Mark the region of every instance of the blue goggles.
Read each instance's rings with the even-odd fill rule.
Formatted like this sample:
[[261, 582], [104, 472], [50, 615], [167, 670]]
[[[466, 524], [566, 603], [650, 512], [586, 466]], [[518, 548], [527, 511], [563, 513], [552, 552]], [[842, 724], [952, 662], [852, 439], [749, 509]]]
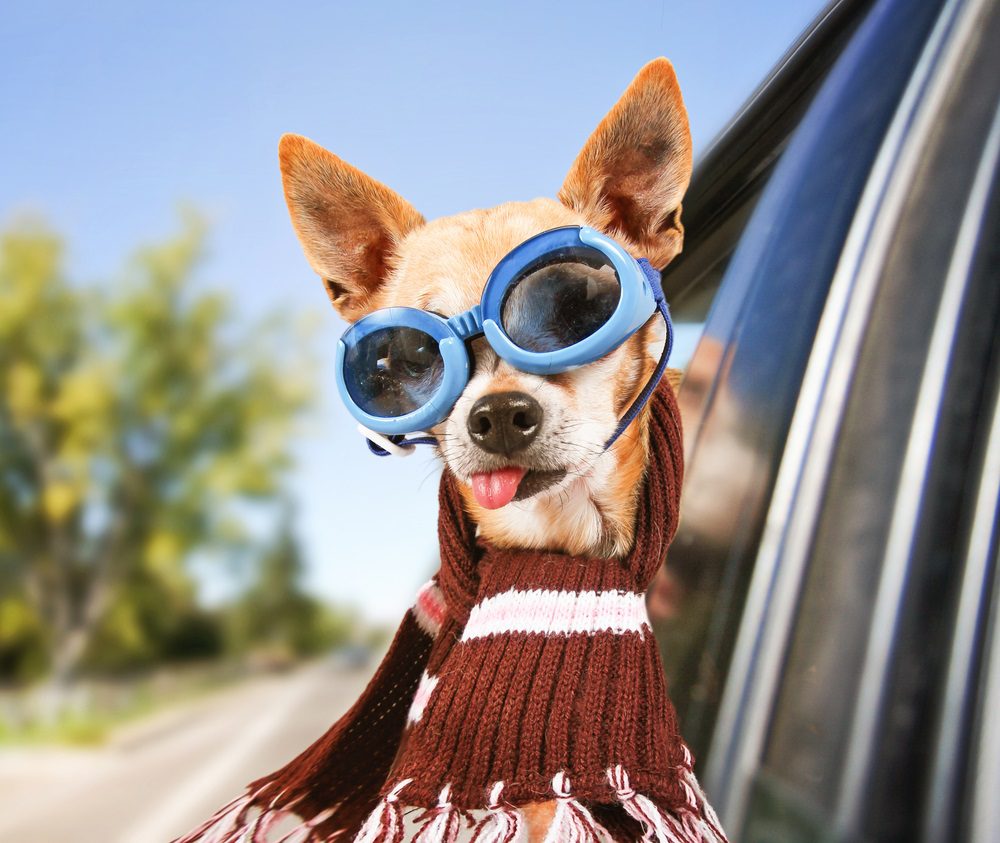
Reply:
[[521, 371], [541, 375], [561, 373], [595, 361], [619, 347], [659, 310], [667, 325], [666, 343], [655, 373], [621, 421], [606, 448], [621, 434], [645, 403], [663, 374], [672, 344], [672, 328], [657, 272], [645, 259], [636, 260], [612, 239], [589, 227], [572, 226], [548, 230], [518, 245], [499, 262], [488, 278], [480, 304], [450, 318], [416, 308], [394, 307], [371, 312], [348, 328], [338, 343], [336, 362], [337, 383], [342, 400], [369, 437], [373, 452], [381, 454], [416, 444], [435, 444], [433, 437], [405, 439], [406, 434], [428, 430], [446, 418], [470, 380], [471, 364], [467, 343], [482, 335], [500, 358]]

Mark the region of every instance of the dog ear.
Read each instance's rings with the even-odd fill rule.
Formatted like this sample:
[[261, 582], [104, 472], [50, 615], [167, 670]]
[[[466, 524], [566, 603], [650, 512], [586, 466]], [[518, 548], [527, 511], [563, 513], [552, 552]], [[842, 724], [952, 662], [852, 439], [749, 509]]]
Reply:
[[690, 179], [692, 155], [690, 134], [686, 111], [673, 67], [666, 58], [658, 58], [644, 66], [589, 139], [573, 164], [559, 193], [562, 203], [581, 213], [598, 228], [629, 241], [656, 267], [662, 268], [682, 249], [683, 229], [680, 221], [681, 201]]
[[386, 279], [396, 247], [406, 234], [423, 223], [423, 217], [397, 194], [307, 138], [287, 133], [279, 142], [279, 158], [285, 196], [295, 230], [311, 266], [321, 276], [334, 307], [349, 322], [368, 312], [373, 296]]

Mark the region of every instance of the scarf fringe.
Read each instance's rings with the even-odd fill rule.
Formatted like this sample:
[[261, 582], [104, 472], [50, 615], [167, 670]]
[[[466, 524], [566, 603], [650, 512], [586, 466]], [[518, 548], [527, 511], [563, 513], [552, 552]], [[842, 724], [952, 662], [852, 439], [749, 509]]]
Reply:
[[[261, 813], [252, 827], [249, 831], [249, 835], [246, 839], [246, 843], [269, 843], [269, 835], [271, 830], [284, 819], [292, 814], [283, 810], [269, 810]], [[240, 843], [245, 843], [241, 839]]]
[[437, 806], [426, 812], [418, 820], [425, 823], [413, 839], [415, 843], [456, 843], [463, 814], [451, 804], [451, 785], [449, 784], [442, 789]]
[[[728, 843], [717, 816], [707, 800], [691, 768], [691, 757], [685, 746], [685, 760], [681, 768], [681, 783], [687, 803], [679, 810], [669, 812], [660, 807], [648, 796], [637, 792], [632, 786], [627, 772], [621, 764], [607, 770], [607, 778], [622, 808], [643, 827], [643, 835], [639, 843]], [[543, 843], [612, 843], [612, 836], [583, 804], [573, 796], [569, 777], [562, 771], [553, 776], [552, 789], [558, 802], [552, 822]], [[476, 825], [470, 843], [527, 843], [527, 830], [522, 811], [502, 799], [505, 782], [497, 781], [490, 788], [486, 815]], [[404, 836], [403, 812], [399, 802], [399, 794], [412, 780], [407, 778], [394, 786], [367, 819], [353, 843], [402, 843]], [[436, 806], [424, 812], [416, 821], [421, 824], [412, 843], [457, 843], [463, 819], [468, 814], [452, 804], [450, 783], [442, 789]], [[288, 837], [286, 843], [300, 843], [299, 839]], [[257, 843], [257, 837], [246, 838], [249, 843]], [[309, 823], [321, 822], [325, 815]]]
[[691, 757], [685, 746], [685, 761], [681, 782], [685, 792], [686, 802], [684, 809], [676, 813], [663, 810], [648, 797], [635, 791], [632, 787], [627, 772], [620, 764], [607, 771], [608, 779], [625, 811], [642, 825], [644, 833], [640, 843], [728, 843], [717, 816], [709, 804], [690, 767]]
[[[294, 828], [276, 842], [279, 843], [319, 843], [320, 839], [315, 831], [317, 827], [335, 813], [333, 808], [321, 812], [307, 821]], [[259, 843], [268, 843], [266, 835], [270, 827], [282, 818], [276, 815], [273, 819], [269, 819], [261, 837]], [[258, 843], [257, 838], [249, 837], [250, 843]], [[284, 812], [285, 817], [289, 814]]]
[[399, 803], [399, 794], [413, 779], [404, 779], [392, 788], [366, 820], [355, 837], [355, 843], [401, 843], [404, 839], [404, 820], [401, 807]]
[[[299, 818], [292, 809], [274, 807], [278, 798], [271, 800], [271, 806], [261, 809], [255, 818], [250, 819], [249, 813], [256, 808], [255, 802], [263, 789], [253, 792], [247, 792], [224, 806], [201, 825], [183, 837], [175, 839], [172, 843], [272, 843], [270, 833], [278, 824], [291, 817]], [[321, 843], [315, 828], [333, 814], [333, 808], [318, 814], [307, 821], [301, 822], [273, 843]]]
[[[208, 843], [234, 843], [247, 833], [246, 821], [254, 800], [260, 793], [247, 791], [223, 806], [205, 822], [184, 836], [176, 839], [172, 843], [197, 843], [202, 840]], [[255, 827], [260, 820], [259, 816], [254, 823]], [[252, 843], [253, 838], [245, 838]]]
[[683, 767], [684, 773], [682, 780], [691, 810], [692, 815], [697, 818], [697, 827], [708, 843], [729, 843], [716, 813], [710, 804], [693, 771], [693, 758], [686, 744], [682, 744], [684, 759]]
[[608, 779], [625, 811], [642, 825], [644, 832], [641, 843], [673, 843], [682, 839], [677, 834], [677, 823], [672, 817], [657, 806], [647, 797], [636, 792], [632, 787], [627, 773], [621, 765], [608, 770]]
[[611, 843], [612, 838], [608, 831], [598, 823], [588, 809], [572, 796], [570, 779], [561, 771], [553, 777], [552, 787], [558, 801], [554, 817], [543, 843]]
[[[681, 768], [681, 783], [687, 803], [679, 811], [666, 811], [647, 796], [634, 790], [624, 766], [618, 765], [607, 770], [607, 778], [622, 808], [643, 827], [643, 835], [639, 843], [728, 843], [720, 822], [690, 767], [691, 757], [685, 746], [685, 760]], [[224, 806], [211, 818], [176, 843], [269, 843], [269, 834], [276, 825], [295, 813], [289, 810], [267, 807], [251, 820], [248, 816], [259, 793], [248, 792]], [[553, 819], [543, 843], [610, 843], [612, 837], [585, 806], [572, 795], [570, 778], [561, 771], [552, 779], [552, 790], [558, 802]], [[475, 826], [471, 843], [527, 843], [527, 829], [522, 811], [502, 799], [505, 782], [498, 781], [490, 788], [486, 815]], [[369, 815], [354, 839], [354, 843], [404, 843], [406, 836], [400, 794], [412, 779], [403, 779], [392, 788]], [[441, 792], [436, 806], [424, 812], [417, 821], [420, 825], [412, 843], [457, 843], [465, 812], [451, 803], [451, 785], [446, 785]], [[279, 839], [276, 843], [321, 843], [316, 828], [335, 812], [329, 809], [296, 826]]]
[[477, 824], [471, 843], [526, 843], [526, 831], [522, 813], [512, 805], [501, 801], [504, 785], [504, 781], [497, 781], [490, 790], [487, 809], [489, 814]]

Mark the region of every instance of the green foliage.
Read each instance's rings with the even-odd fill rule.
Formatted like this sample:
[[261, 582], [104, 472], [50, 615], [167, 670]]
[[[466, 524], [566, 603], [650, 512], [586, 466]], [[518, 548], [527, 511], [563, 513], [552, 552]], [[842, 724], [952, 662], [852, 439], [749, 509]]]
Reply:
[[91, 673], [109, 674], [124, 673], [170, 661], [188, 661], [220, 657], [224, 652], [225, 644], [222, 620], [217, 613], [210, 613], [194, 604], [191, 596], [181, 597], [171, 594], [161, 581], [140, 570], [122, 586], [93, 630], [81, 664]]
[[315, 655], [348, 642], [358, 625], [357, 619], [348, 613], [335, 610], [306, 593], [301, 584], [303, 565], [300, 552], [291, 529], [287, 509], [278, 536], [273, 546], [261, 558], [256, 579], [230, 610], [230, 631], [234, 649], [263, 651], [277, 657], [295, 657]]
[[0, 676], [18, 683], [25, 683], [40, 678], [46, 670], [48, 641], [44, 625], [35, 608], [23, 596], [9, 595], [0, 599]]
[[240, 512], [247, 501], [279, 501], [296, 423], [306, 409], [313, 382], [301, 332], [285, 318], [249, 325], [221, 293], [207, 288], [196, 279], [206, 238], [199, 220], [188, 218], [179, 237], [140, 251], [117, 282], [91, 287], [71, 283], [66, 274], [61, 239], [39, 223], [21, 223], [0, 234], [0, 679], [25, 681], [47, 668], [65, 679], [82, 665], [93, 670], [121, 670], [183, 656], [216, 654], [223, 645], [220, 619], [199, 609], [186, 563], [195, 552], [254, 559]]

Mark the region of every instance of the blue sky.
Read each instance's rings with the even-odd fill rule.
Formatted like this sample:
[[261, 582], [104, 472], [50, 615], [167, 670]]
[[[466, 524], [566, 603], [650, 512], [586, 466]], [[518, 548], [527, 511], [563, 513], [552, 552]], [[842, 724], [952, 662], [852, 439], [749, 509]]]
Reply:
[[[112, 277], [135, 246], [176, 232], [178, 203], [198, 206], [212, 223], [211, 251], [204, 277], [229, 291], [255, 316], [283, 306], [320, 314], [327, 362], [342, 327], [302, 256], [289, 224], [280, 188], [275, 146], [283, 131], [303, 133], [397, 190], [428, 218], [556, 192], [577, 150], [643, 63], [662, 54], [674, 61], [689, 112], [697, 157], [824, 3], [817, 0], [658, 2], [351, 3], [329, 2], [145, 4], [122, 2], [9, 4], [0, 31], [0, 162], [0, 225], [25, 212], [40, 213], [68, 238], [71, 273], [83, 282]], [[435, 558], [435, 465], [425, 454], [400, 461], [370, 458], [336, 397], [330, 364], [322, 371], [319, 415], [312, 433], [298, 444], [299, 464], [292, 481], [300, 499], [298, 524], [309, 562], [309, 582], [320, 594], [356, 603], [375, 618], [398, 618]]]

